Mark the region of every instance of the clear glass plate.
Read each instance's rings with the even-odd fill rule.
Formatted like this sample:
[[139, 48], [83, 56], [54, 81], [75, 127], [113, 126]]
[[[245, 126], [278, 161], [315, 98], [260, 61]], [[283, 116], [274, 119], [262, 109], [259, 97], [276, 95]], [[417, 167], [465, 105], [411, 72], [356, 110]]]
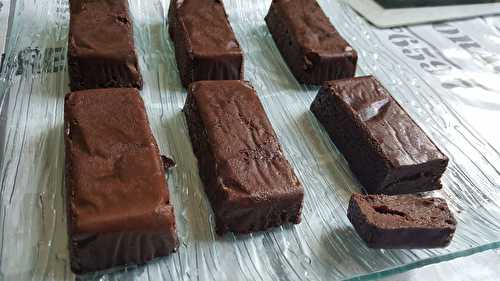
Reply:
[[[500, 85], [498, 81], [500, 69], [500, 17], [481, 18], [444, 24], [384, 30], [374, 29], [346, 5], [332, 0], [321, 0], [320, 4], [340, 32], [360, 52], [358, 75], [374, 74], [450, 158], [451, 162], [443, 179], [444, 189], [432, 194], [446, 198], [459, 222], [453, 242], [446, 249], [412, 250], [372, 250], [367, 248], [353, 230], [346, 217], [346, 208], [350, 193], [361, 190], [344, 160], [308, 109], [318, 89], [298, 84], [280, 56], [263, 20], [271, 1], [226, 0], [225, 4], [233, 27], [245, 53], [245, 76], [256, 88], [288, 158], [305, 187], [306, 192], [302, 223], [250, 235], [217, 237], [214, 233], [212, 212], [202, 189], [181, 109], [186, 95], [179, 82], [173, 50], [165, 26], [168, 4], [166, 0], [131, 0], [131, 8], [135, 21], [136, 42], [146, 86], [142, 92], [152, 127], [163, 154], [172, 155], [179, 165], [169, 176], [169, 187], [175, 209], [181, 246], [177, 253], [143, 266], [113, 273], [84, 276], [83, 280], [291, 280], [371, 279], [500, 246], [500, 135], [496, 123], [500, 116]], [[66, 48], [68, 24], [68, 5], [66, 0], [17, 0], [12, 28], [0, 84], [1, 205], [0, 212], [0, 280], [71, 280], [75, 278], [69, 270], [63, 192], [64, 155], [63, 148], [63, 98], [68, 89], [66, 65]]]

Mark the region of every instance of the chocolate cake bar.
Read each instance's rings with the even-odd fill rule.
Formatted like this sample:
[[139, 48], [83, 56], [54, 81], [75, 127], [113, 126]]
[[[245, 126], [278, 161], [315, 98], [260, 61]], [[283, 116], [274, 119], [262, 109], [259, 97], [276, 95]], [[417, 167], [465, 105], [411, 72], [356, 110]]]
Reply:
[[326, 130], [335, 144], [348, 162], [351, 169], [368, 193], [401, 194], [428, 191], [442, 188], [440, 179], [448, 163], [448, 159], [401, 107], [388, 93], [386, 89], [374, 78], [370, 76], [362, 77], [328, 82], [320, 89], [318, 94], [311, 106], [311, 110]]
[[158, 148], [149, 126], [144, 105], [136, 89], [129, 88], [88, 90], [69, 93], [65, 100], [65, 131], [67, 204], [71, 267], [75, 273], [83, 273], [136, 264], [142, 264], [156, 257], [167, 255], [177, 248], [177, 240], [173, 207], [169, 202], [169, 195], [166, 183], [164, 167], [160, 157]]
[[341, 36], [333, 26], [321, 8], [315, 0], [273, 0], [265, 20], [272, 36], [280, 52], [293, 74], [300, 83], [321, 85], [324, 81], [353, 77], [355, 73], [357, 60], [357, 53]]
[[182, 84], [186, 88], [192, 81], [209, 80], [238, 80], [243, 79], [243, 55], [238, 42], [230, 25], [222, 2], [221, 0], [171, 0], [168, 18], [168, 27], [170, 36], [174, 44], [176, 58]]
[[370, 195], [354, 194], [350, 200], [348, 211], [348, 217], [358, 234], [366, 243], [370, 248], [428, 248], [445, 247], [450, 243], [456, 228], [456, 222], [445, 201], [439, 198], [423, 198], [410, 195], [398, 195], [394, 196], [378, 195]]
[[87, 89], [121, 87], [133, 87], [141, 89], [143, 84], [142, 77], [139, 70], [138, 60], [134, 46], [133, 25], [129, 13], [127, 0], [104, 1], [90, 0], [70, 0], [70, 23], [68, 45], [68, 64], [70, 80], [70, 87], [72, 91]]
[[228, 231], [243, 233], [258, 231], [288, 223], [299, 223], [303, 199], [303, 188], [283, 154], [275, 133], [253, 88], [247, 82], [234, 80], [232, 81], [205, 81], [195, 82], [190, 85], [184, 111], [186, 117], [193, 149], [198, 161], [199, 173], [215, 214], [217, 233], [222, 234]]

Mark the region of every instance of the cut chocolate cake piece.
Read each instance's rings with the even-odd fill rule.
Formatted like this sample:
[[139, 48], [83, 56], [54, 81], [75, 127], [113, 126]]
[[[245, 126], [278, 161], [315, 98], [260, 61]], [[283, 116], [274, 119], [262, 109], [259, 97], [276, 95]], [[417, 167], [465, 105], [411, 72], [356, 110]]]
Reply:
[[370, 248], [428, 248], [445, 247], [450, 243], [456, 228], [456, 222], [445, 201], [440, 198], [424, 198], [411, 195], [397, 195], [393, 196], [381, 195], [371, 195], [353, 194], [349, 202], [348, 217], [358, 234], [366, 243]]

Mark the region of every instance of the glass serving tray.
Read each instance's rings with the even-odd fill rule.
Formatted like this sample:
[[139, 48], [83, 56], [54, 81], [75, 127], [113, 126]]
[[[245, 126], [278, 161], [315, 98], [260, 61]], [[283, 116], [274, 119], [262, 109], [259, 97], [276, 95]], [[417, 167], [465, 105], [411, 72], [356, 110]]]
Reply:
[[[302, 223], [248, 235], [218, 237], [214, 234], [212, 212], [202, 189], [181, 109], [186, 95], [179, 82], [173, 50], [165, 25], [168, 6], [167, 0], [131, 0], [130, 6], [135, 22], [136, 45], [140, 56], [145, 85], [142, 95], [145, 101], [150, 121], [162, 153], [173, 157], [179, 163], [168, 178], [181, 244], [177, 253], [146, 265], [112, 273], [83, 276], [80, 280], [309, 280], [372, 279], [500, 246], [500, 134], [497, 128], [500, 117], [500, 17], [479, 18], [450, 23], [384, 30], [371, 27], [345, 4], [331, 0], [319, 1], [332, 22], [360, 54], [358, 75], [374, 74], [452, 160], [443, 179], [444, 189], [432, 194], [446, 198], [458, 221], [458, 226], [453, 242], [446, 249], [404, 250], [373, 250], [366, 248], [345, 217], [350, 193], [361, 190], [346, 163], [308, 109], [318, 89], [298, 84], [282, 60], [263, 20], [271, 1], [226, 0], [225, 4], [234, 30], [245, 53], [245, 77], [255, 86], [287, 156], [305, 187], [305, 198]], [[66, 0], [17, 0], [12, 27], [6, 49], [6, 59], [0, 78], [0, 157], [1, 161], [0, 256], [0, 280], [72, 280], [76, 277], [69, 270], [63, 184], [64, 153], [63, 148], [63, 98], [68, 89], [66, 54], [68, 23], [68, 4]]]

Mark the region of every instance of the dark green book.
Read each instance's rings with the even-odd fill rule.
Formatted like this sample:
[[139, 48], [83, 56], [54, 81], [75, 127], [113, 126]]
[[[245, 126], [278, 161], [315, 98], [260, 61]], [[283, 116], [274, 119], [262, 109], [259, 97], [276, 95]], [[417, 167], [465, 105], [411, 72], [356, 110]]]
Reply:
[[387, 9], [394, 8], [398, 8], [421, 7], [436, 6], [453, 5], [479, 4], [492, 3], [496, 3], [500, 2], [500, 0], [374, 0], [382, 6]]

